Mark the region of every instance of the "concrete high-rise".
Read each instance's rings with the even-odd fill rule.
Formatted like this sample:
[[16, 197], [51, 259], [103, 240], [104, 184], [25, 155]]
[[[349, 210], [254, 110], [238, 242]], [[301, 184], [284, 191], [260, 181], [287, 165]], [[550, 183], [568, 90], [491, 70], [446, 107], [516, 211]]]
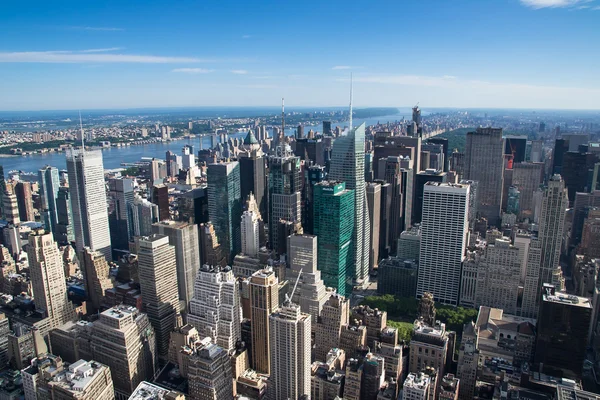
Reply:
[[381, 214], [381, 184], [377, 183], [368, 183], [366, 187], [367, 203], [368, 210], [371, 223], [369, 236], [370, 240], [369, 253], [369, 269], [371, 273], [378, 265], [379, 259], [380, 222]]
[[242, 202], [240, 188], [240, 166], [238, 162], [229, 162], [225, 163], [220, 163], [210, 164], [207, 171], [208, 187], [208, 198], [209, 216], [215, 230], [219, 243], [226, 254], [228, 262], [232, 262], [234, 257], [240, 251], [240, 221], [242, 209]]
[[49, 318], [50, 326], [53, 328], [61, 325], [75, 318], [74, 308], [68, 299], [68, 296], [63, 264], [61, 254], [55, 241], [52, 234], [41, 230], [30, 233], [28, 241], [29, 242], [28, 251], [29, 269], [34, 299], [35, 307], [44, 317]]
[[536, 189], [538, 189], [543, 181], [544, 173], [544, 163], [518, 163], [513, 165], [512, 176], [512, 185], [517, 187], [520, 191], [519, 206], [521, 216], [532, 218], [533, 216], [533, 194]]
[[502, 200], [504, 165], [504, 141], [501, 128], [478, 128], [473, 132], [468, 132], [466, 141], [465, 152], [465, 164], [464, 179], [479, 181], [479, 204], [478, 211], [492, 224], [496, 224], [500, 216], [500, 211]]
[[269, 316], [269, 331], [271, 347], [270, 352], [271, 374], [270, 379], [272, 383], [269, 387], [269, 398], [274, 400], [285, 399], [298, 399], [304, 396], [310, 396], [311, 392], [311, 318], [309, 314], [301, 313], [300, 306], [290, 302]]
[[522, 311], [522, 316], [530, 318], [536, 318], [539, 307], [540, 294], [543, 284], [548, 283], [554, 285], [560, 289], [564, 288], [564, 281], [561, 268], [559, 263], [566, 212], [569, 203], [564, 182], [559, 175], [555, 175], [548, 181], [548, 185], [543, 193], [537, 238], [533, 236], [529, 247], [523, 296]]
[[139, 242], [138, 261], [141, 294], [145, 304], [145, 308], [149, 319], [156, 333], [157, 352], [160, 358], [166, 359], [168, 354], [169, 338], [170, 333], [178, 324], [180, 310], [177, 283], [176, 252], [174, 246], [169, 244], [169, 237], [162, 235], [156, 234], [140, 238]]
[[73, 217], [71, 199], [70, 188], [66, 187], [61, 187], [58, 192], [56, 201], [57, 211], [57, 224], [55, 236], [56, 241], [62, 244], [75, 241], [73, 222]]
[[238, 157], [238, 161], [240, 164], [240, 182], [241, 198], [244, 202], [252, 192], [254, 196], [261, 215], [267, 221], [268, 215], [266, 184], [266, 175], [265, 158], [260, 145], [253, 133], [249, 131], [243, 142], [243, 148]]
[[118, 399], [127, 398], [143, 380], [151, 380], [158, 371], [158, 361], [156, 355], [156, 344], [154, 331], [146, 314], [140, 313], [136, 308], [124, 306], [117, 306], [109, 309], [101, 313], [98, 320], [93, 323], [90, 345], [94, 360], [106, 365], [110, 368], [116, 394]]
[[46, 166], [38, 171], [38, 176], [40, 188], [41, 206], [40, 213], [46, 230], [53, 233], [56, 238], [57, 234], [58, 215], [57, 206], [57, 201], [60, 185], [58, 169], [50, 166]]
[[189, 387], [188, 392], [188, 397], [192, 400], [214, 400], [229, 399], [233, 398], [233, 377], [230, 358], [228, 352], [224, 349], [213, 343], [208, 343], [196, 342], [187, 356], [184, 376], [187, 378]]
[[109, 217], [109, 222], [111, 234], [111, 239], [112, 247], [117, 249], [126, 250], [133, 235], [132, 222], [129, 217], [129, 209], [130, 205], [134, 200], [134, 183], [132, 179], [124, 178], [110, 178], [108, 182]]
[[103, 254], [102, 253], [93, 251], [87, 247], [85, 247], [81, 255], [81, 263], [84, 279], [86, 293], [94, 310], [99, 310], [103, 305], [104, 295], [105, 291], [113, 287], [110, 277], [110, 268]]
[[240, 301], [239, 284], [229, 266], [223, 269], [217, 266], [204, 265], [197, 274], [194, 295], [190, 302], [189, 311], [187, 318], [188, 323], [197, 329], [202, 337], [210, 337], [214, 342], [227, 351], [234, 350], [237, 341], [241, 340]]
[[31, 182], [23, 181], [18, 181], [14, 187], [14, 192], [17, 197], [17, 201], [18, 205], [20, 220], [23, 221], [35, 221], [35, 217], [33, 205], [32, 194], [32, 189]]
[[274, 155], [269, 158], [269, 197], [268, 201], [270, 213], [268, 218], [269, 224], [269, 240], [271, 249], [278, 251], [278, 249], [286, 247], [280, 245], [280, 241], [286, 242], [284, 237], [280, 239], [278, 225], [281, 220], [293, 223], [300, 223], [302, 218], [301, 214], [302, 208], [301, 203], [302, 181], [302, 177], [300, 169], [300, 158], [292, 155], [283, 150], [283, 154]]
[[255, 258], [258, 256], [258, 252], [260, 248], [260, 227], [259, 216], [253, 211], [244, 211], [241, 220], [241, 252], [246, 255]]
[[270, 333], [269, 316], [278, 309], [279, 301], [279, 282], [272, 269], [264, 269], [258, 271], [251, 276], [249, 285], [250, 295], [251, 328], [252, 354], [251, 358], [253, 369], [260, 373], [271, 374], [270, 354]]
[[291, 301], [300, 306], [302, 312], [311, 315], [313, 324], [316, 324], [324, 304], [332, 294], [333, 290], [327, 290], [321, 278], [321, 271], [317, 269], [317, 237], [312, 235], [299, 235], [295, 234], [288, 237], [288, 249], [287, 254], [289, 262], [289, 268], [286, 272], [286, 278], [290, 283], [290, 293], [294, 288], [293, 283], [300, 277]]
[[169, 237], [169, 244], [175, 248], [177, 272], [177, 280], [178, 292], [182, 310], [187, 310], [188, 305], [194, 294], [194, 284], [200, 265], [198, 226], [194, 224], [186, 222], [164, 221], [152, 225], [152, 233], [164, 235]]
[[132, 232], [134, 236], [147, 236], [152, 234], [152, 224], [153, 224], [159, 221], [159, 209], [157, 205], [142, 197], [136, 196], [131, 204], [130, 203], [129, 211], [132, 223]]
[[445, 304], [458, 305], [461, 276], [461, 265], [464, 258], [468, 235], [469, 185], [428, 182], [424, 189], [423, 212], [421, 232], [420, 255], [417, 288], [417, 297], [421, 297], [426, 292], [431, 292], [436, 300]]
[[354, 226], [353, 222], [354, 210], [354, 191], [346, 189], [346, 183], [337, 181], [323, 181], [315, 185], [314, 190], [313, 212], [314, 222], [314, 232], [318, 239], [318, 265], [323, 274], [323, 279], [326, 285], [335, 288], [341, 296], [351, 292], [354, 273], [352, 267], [353, 263], [352, 244]]
[[108, 261], [112, 260], [107, 204], [102, 155], [101, 151], [90, 151], [72, 149], [67, 152], [67, 167], [73, 218], [73, 225], [77, 252], [81, 253], [85, 247], [89, 247], [94, 251], [100, 251]]
[[346, 182], [346, 189], [354, 191], [354, 228], [352, 234], [352, 269], [350, 273], [356, 285], [363, 286], [369, 282], [369, 270], [370, 222], [368, 211], [365, 187], [364, 172], [365, 146], [365, 123], [358, 127], [354, 128], [344, 136], [337, 138], [333, 145], [329, 175], [330, 180]]
[[327, 354], [331, 349], [340, 347], [340, 338], [343, 327], [349, 325], [350, 308], [350, 304], [349, 300], [342, 296], [334, 294], [327, 301], [324, 305], [321, 311], [321, 317], [315, 327], [315, 355], [317, 360], [322, 361], [326, 361]]

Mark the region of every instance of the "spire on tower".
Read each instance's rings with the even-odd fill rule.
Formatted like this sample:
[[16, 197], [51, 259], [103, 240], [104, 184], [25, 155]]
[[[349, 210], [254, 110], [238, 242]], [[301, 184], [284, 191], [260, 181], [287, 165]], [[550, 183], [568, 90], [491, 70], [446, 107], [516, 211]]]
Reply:
[[81, 141], [82, 147], [82, 151], [85, 151], [84, 140], [84, 133], [82, 125], [82, 120], [81, 113], [79, 110], [80, 127]]
[[284, 98], [282, 98], [282, 130], [280, 134], [280, 141], [281, 143], [281, 139], [285, 139], [285, 121], [284, 102]]
[[353, 103], [353, 82], [352, 73], [351, 71], [351, 76], [350, 95], [349, 114], [349, 130], [351, 131], [353, 127]]

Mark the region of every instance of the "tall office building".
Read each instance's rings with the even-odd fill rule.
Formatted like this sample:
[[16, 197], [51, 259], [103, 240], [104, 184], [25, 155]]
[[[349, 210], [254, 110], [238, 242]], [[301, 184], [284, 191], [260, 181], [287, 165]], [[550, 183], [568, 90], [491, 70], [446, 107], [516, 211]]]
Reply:
[[255, 211], [244, 211], [241, 220], [241, 252], [244, 254], [254, 258], [258, 257], [258, 252], [260, 248], [260, 224], [258, 216]]
[[188, 169], [193, 167], [196, 165], [195, 158], [194, 146], [190, 145], [185, 145], [182, 149], [182, 165], [183, 169]]
[[166, 359], [168, 354], [169, 338], [170, 333], [178, 324], [180, 310], [178, 297], [177, 280], [176, 252], [174, 246], [169, 244], [169, 237], [156, 234], [151, 236], [142, 237], [139, 241], [138, 262], [141, 292], [148, 317], [156, 333], [156, 340], [157, 352], [160, 358]]
[[533, 214], [533, 193], [541, 184], [543, 182], [545, 165], [542, 163], [518, 163], [513, 165], [512, 174], [512, 185], [517, 187], [521, 193], [519, 201], [519, 204], [522, 216], [532, 218]]
[[18, 181], [14, 187], [14, 192], [17, 197], [18, 208], [19, 212], [19, 216], [21, 221], [35, 221], [35, 217], [33, 205], [32, 193], [32, 189], [31, 182], [23, 181]]
[[356, 285], [362, 286], [369, 282], [369, 251], [370, 241], [369, 237], [370, 227], [365, 187], [364, 174], [365, 144], [365, 123], [358, 127], [354, 128], [344, 136], [336, 139], [333, 146], [329, 176], [330, 180], [345, 182], [347, 190], [354, 190], [354, 228], [352, 234], [352, 269], [350, 273]]
[[331, 136], [332, 134], [332, 125], [331, 121], [324, 121], [322, 122], [323, 128], [323, 136]]
[[196, 278], [194, 296], [191, 300], [187, 320], [189, 324], [196, 328], [202, 337], [210, 337], [214, 342], [227, 351], [234, 350], [237, 341], [241, 340], [240, 301], [239, 284], [229, 266], [222, 269], [218, 266], [212, 266], [204, 265], [200, 270]]
[[192, 400], [217, 400], [234, 398], [232, 382], [234, 384], [231, 364], [231, 360], [226, 350], [213, 343], [206, 344], [195, 342], [185, 362], [187, 371], [185, 372], [188, 382], [188, 397]]
[[58, 212], [57, 207], [57, 201], [60, 185], [58, 169], [50, 166], [46, 166], [38, 171], [39, 188], [41, 200], [41, 205], [40, 214], [46, 230], [53, 233], [57, 237]]
[[227, 264], [226, 256], [221, 246], [218, 242], [214, 227], [209, 221], [208, 223], [200, 224], [199, 230], [200, 240], [200, 264], [203, 265], [207, 264], [213, 266], [218, 266], [225, 267]]
[[553, 285], [545, 284], [538, 294], [541, 300], [539, 314], [537, 320], [537, 330], [534, 360], [534, 365], [539, 365], [542, 372], [555, 376], [560, 376], [576, 380], [581, 379], [592, 320], [593, 308], [588, 298], [584, 298], [559, 292]]
[[102, 253], [93, 251], [86, 247], [81, 255], [81, 262], [86, 292], [89, 299], [94, 310], [99, 310], [103, 305], [105, 291], [112, 288], [113, 286], [110, 276], [110, 268], [103, 254]]
[[158, 209], [158, 220], [161, 221], [170, 219], [169, 199], [168, 186], [164, 184], [156, 184], [151, 187], [150, 194], [150, 199], [153, 204], [157, 205]]
[[301, 207], [302, 177], [300, 169], [300, 158], [290, 154], [281, 147], [283, 154], [272, 155], [269, 159], [269, 198], [268, 202], [270, 211], [269, 220], [269, 237], [270, 247], [277, 252], [277, 249], [286, 246], [280, 246], [280, 241], [285, 241], [285, 237], [280, 239], [278, 225], [281, 220], [293, 223], [301, 223]]
[[349, 325], [350, 307], [350, 301], [344, 297], [334, 293], [323, 306], [321, 312], [321, 316], [315, 328], [315, 355], [317, 360], [322, 361], [326, 361], [327, 355], [332, 348], [340, 348], [340, 338], [343, 327]]
[[94, 360], [106, 365], [110, 368], [117, 399], [126, 399], [143, 380], [151, 380], [158, 371], [158, 361], [156, 355], [156, 344], [154, 331], [146, 314], [140, 313], [135, 307], [121, 306], [111, 308], [101, 313], [98, 320], [93, 323], [90, 345]]
[[501, 128], [477, 128], [476, 131], [467, 133], [467, 137], [465, 151], [465, 168], [464, 179], [479, 181], [479, 206], [478, 211], [492, 224], [496, 224], [500, 216], [500, 210], [502, 202], [502, 196], [504, 165], [504, 141]]
[[252, 357], [251, 357], [253, 369], [260, 373], [267, 374], [271, 374], [270, 353], [270, 335], [269, 316], [278, 309], [279, 302], [279, 282], [272, 269], [264, 269], [258, 271], [251, 276], [249, 284], [250, 297], [251, 327]]
[[240, 167], [238, 162], [209, 164], [207, 172], [208, 184], [208, 196], [209, 216], [214, 228], [219, 242], [227, 257], [228, 262], [232, 262], [234, 257], [240, 250], [240, 223], [242, 203], [240, 188]]
[[94, 251], [100, 251], [108, 261], [112, 260], [111, 247], [103, 164], [101, 151], [90, 151], [72, 149], [67, 152], [67, 167], [73, 218], [73, 225], [77, 252], [81, 253], [85, 247], [89, 247]]
[[271, 352], [270, 350], [271, 375], [270, 379], [272, 383], [269, 388], [269, 399], [298, 399], [311, 394], [311, 318], [309, 314], [301, 313], [300, 306], [290, 302], [269, 316]]
[[71, 200], [70, 188], [66, 187], [61, 187], [59, 189], [56, 201], [57, 213], [57, 224], [55, 238], [58, 243], [64, 244], [75, 241], [72, 207]]
[[388, 157], [385, 163], [384, 170], [384, 180], [390, 184], [391, 198], [389, 234], [389, 243], [392, 245], [390, 250], [394, 255], [396, 252], [396, 243], [402, 232], [409, 227], [411, 223], [413, 188], [413, 170], [401, 168], [401, 157]]
[[461, 279], [461, 266], [467, 245], [469, 201], [469, 185], [428, 182], [424, 189], [423, 212], [421, 232], [420, 255], [417, 288], [417, 297], [421, 297], [426, 292], [431, 292], [436, 300], [444, 304], [457, 305], [459, 298], [459, 290]]
[[380, 224], [381, 214], [381, 184], [372, 182], [367, 184], [366, 188], [367, 202], [369, 217], [371, 222], [369, 238], [370, 239], [369, 254], [369, 269], [371, 273], [378, 265], [379, 259]]
[[132, 223], [132, 230], [133, 236], [147, 236], [152, 234], [152, 225], [159, 221], [159, 209], [157, 205], [142, 197], [136, 196], [130, 205], [129, 210], [130, 216]]
[[560, 175], [555, 175], [548, 181], [548, 185], [543, 193], [537, 238], [533, 237], [529, 246], [523, 297], [522, 316], [530, 318], [536, 318], [539, 307], [540, 294], [543, 284], [548, 283], [554, 285], [560, 289], [564, 288], [564, 281], [559, 263], [566, 212], [569, 203], [564, 183]]
[[261, 215], [265, 220], [269, 219], [267, 203], [268, 200], [266, 188], [266, 175], [265, 158], [260, 145], [253, 133], [249, 131], [243, 142], [243, 147], [238, 156], [238, 161], [240, 164], [240, 182], [241, 198], [244, 202], [252, 192], [256, 200]]
[[73, 305], [69, 302], [63, 264], [61, 254], [55, 241], [52, 234], [41, 230], [30, 233], [28, 240], [29, 244], [28, 249], [29, 271], [31, 279], [31, 284], [34, 295], [34, 301], [36, 309], [45, 317], [49, 318], [50, 327], [57, 327], [71, 320], [75, 317], [74, 309]]
[[294, 289], [294, 283], [298, 280], [298, 284], [291, 299], [292, 302], [299, 305], [302, 312], [311, 315], [313, 324], [316, 324], [324, 304], [331, 295], [333, 291], [327, 290], [321, 277], [321, 271], [317, 269], [317, 237], [312, 235], [299, 235], [295, 234], [288, 237], [288, 248], [287, 255], [289, 262], [289, 268], [286, 272], [286, 278], [290, 283], [290, 292]]
[[182, 310], [187, 310], [188, 305], [194, 294], [194, 288], [196, 276], [200, 267], [199, 241], [198, 232], [198, 226], [194, 224], [186, 222], [164, 221], [152, 225], [152, 230], [154, 234], [164, 235], [169, 237], [169, 244], [175, 248], [178, 292]]
[[11, 191], [7, 190], [3, 196], [3, 214], [6, 221], [10, 224], [19, 225], [21, 221], [20, 218], [18, 204], [17, 196]]
[[134, 183], [132, 179], [124, 178], [112, 178], [108, 180], [109, 221], [112, 247], [121, 250], [127, 250], [129, 242], [133, 236], [133, 229], [131, 221], [129, 217], [129, 209], [134, 200]]
[[414, 210], [412, 213], [412, 224], [420, 223], [422, 219], [423, 201], [423, 195], [425, 184], [428, 182], [438, 182], [443, 183], [447, 182], [447, 173], [438, 170], [428, 169], [429, 170], [422, 171], [417, 174], [414, 183]]

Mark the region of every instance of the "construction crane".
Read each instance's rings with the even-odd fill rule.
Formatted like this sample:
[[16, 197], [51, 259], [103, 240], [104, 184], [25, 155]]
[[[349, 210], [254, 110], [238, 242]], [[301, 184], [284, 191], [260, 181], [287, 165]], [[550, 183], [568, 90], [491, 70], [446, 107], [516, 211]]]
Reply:
[[297, 287], [300, 277], [302, 273], [302, 269], [300, 269], [298, 273], [298, 275], [292, 291], [291, 294], [288, 295], [288, 294], [285, 295], [286, 303], [291, 303], [293, 298], [293, 296]]

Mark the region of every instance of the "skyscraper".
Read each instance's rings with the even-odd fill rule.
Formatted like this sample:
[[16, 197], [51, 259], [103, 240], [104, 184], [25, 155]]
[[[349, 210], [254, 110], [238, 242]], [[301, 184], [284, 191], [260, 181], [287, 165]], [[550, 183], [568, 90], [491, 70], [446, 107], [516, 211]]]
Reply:
[[169, 240], [167, 236], [155, 234], [151, 236], [142, 237], [139, 242], [138, 263], [141, 291], [148, 317], [156, 333], [156, 340], [157, 352], [160, 358], [166, 359], [168, 354], [169, 338], [170, 333], [178, 324], [180, 310], [177, 285], [177, 272], [175, 248], [169, 244]]
[[81, 261], [86, 292], [94, 310], [99, 310], [103, 304], [104, 295], [105, 291], [113, 287], [110, 277], [110, 268], [103, 254], [99, 252], [95, 252], [86, 247], [81, 255]]
[[56, 167], [46, 166], [38, 171], [38, 176], [40, 188], [41, 204], [41, 208], [40, 213], [46, 230], [53, 233], [56, 239], [57, 234], [58, 214], [57, 205], [57, 201], [60, 185], [58, 170]]
[[372, 182], [367, 184], [366, 191], [369, 216], [371, 222], [369, 238], [370, 239], [369, 254], [369, 270], [371, 271], [378, 266], [379, 256], [379, 251], [381, 208], [381, 184]]
[[133, 235], [133, 230], [131, 221], [129, 217], [129, 208], [134, 199], [134, 184], [132, 179], [124, 178], [110, 178], [108, 182], [109, 219], [112, 247], [118, 249], [124, 250], [128, 248], [128, 244]]
[[200, 265], [198, 226], [187, 222], [163, 221], [152, 225], [152, 233], [164, 235], [169, 237], [169, 244], [175, 248], [178, 292], [182, 310], [186, 310], [189, 302], [192, 298], [194, 293], [194, 284]]
[[326, 361], [326, 357], [329, 351], [333, 348], [340, 348], [340, 338], [342, 327], [349, 325], [350, 307], [350, 301], [341, 295], [333, 294], [324, 305], [321, 313], [321, 317], [315, 327], [315, 343], [316, 347], [315, 352], [316, 359], [320, 361]]
[[353, 258], [352, 250], [354, 205], [354, 191], [346, 189], [346, 182], [330, 181], [323, 181], [315, 185], [314, 190], [313, 208], [314, 224], [314, 232], [318, 239], [318, 265], [323, 274], [323, 279], [326, 285], [337, 289], [338, 293], [342, 295], [351, 292], [352, 286], [350, 285], [354, 276], [352, 268]]
[[267, 195], [265, 182], [266, 178], [265, 163], [265, 159], [260, 144], [252, 132], [249, 131], [243, 142], [243, 151], [240, 152], [238, 159], [240, 166], [240, 181], [241, 197], [242, 201], [246, 200], [251, 192], [253, 194], [262, 217], [266, 220], [268, 219]]
[[57, 213], [57, 224], [55, 238], [57, 242], [63, 244], [75, 241], [73, 222], [73, 218], [70, 189], [69, 187], [61, 187], [59, 189], [56, 201]]
[[369, 279], [369, 241], [370, 225], [365, 188], [364, 173], [365, 143], [365, 123], [352, 129], [346, 135], [336, 139], [333, 146], [329, 176], [330, 180], [346, 182], [346, 189], [354, 190], [354, 227], [352, 235], [352, 255], [353, 259], [351, 275], [356, 285], [365, 285]]
[[284, 146], [280, 146], [281, 154], [277, 154], [269, 158], [269, 207], [270, 211], [269, 220], [269, 237], [270, 247], [276, 251], [280, 247], [280, 240], [285, 240], [285, 238], [279, 238], [278, 225], [281, 219], [292, 223], [301, 222], [301, 203], [302, 177], [300, 171], [300, 158], [292, 155], [288, 153]]
[[260, 225], [257, 214], [253, 211], [244, 211], [241, 220], [241, 252], [251, 257], [256, 258], [260, 247], [259, 238], [260, 240]]
[[28, 251], [29, 269], [32, 287], [34, 294], [34, 301], [36, 309], [45, 317], [49, 318], [50, 322], [49, 326], [53, 328], [63, 324], [71, 320], [75, 317], [74, 308], [68, 299], [65, 277], [61, 254], [51, 233], [46, 233], [42, 230], [30, 233]]
[[500, 209], [502, 202], [502, 196], [504, 165], [504, 141], [501, 128], [477, 128], [476, 131], [467, 133], [465, 152], [465, 168], [464, 179], [473, 180], [478, 181], [479, 201], [478, 211], [492, 224], [496, 224], [500, 216]]
[[549, 283], [561, 290], [564, 286], [561, 268], [559, 263], [563, 234], [566, 211], [568, 207], [568, 198], [564, 183], [560, 175], [555, 175], [548, 181], [548, 185], [543, 193], [537, 238], [533, 237], [529, 247], [523, 296], [522, 316], [530, 318], [536, 318], [539, 307], [540, 294], [543, 284]]
[[417, 297], [421, 297], [426, 292], [431, 292], [436, 300], [444, 304], [457, 305], [459, 298], [459, 290], [461, 279], [461, 264], [464, 258], [468, 232], [469, 185], [428, 182], [424, 188], [423, 211], [421, 230], [420, 255], [417, 288]]
[[321, 277], [321, 271], [317, 269], [317, 237], [312, 235], [299, 235], [295, 234], [288, 237], [288, 249], [287, 254], [289, 262], [289, 268], [286, 272], [286, 279], [290, 281], [290, 292], [292, 292], [294, 287], [293, 283], [297, 281], [298, 283], [291, 299], [292, 302], [299, 305], [302, 312], [310, 315], [315, 325], [321, 313], [321, 309], [333, 291], [327, 290]]
[[258, 271], [251, 276], [249, 286], [250, 293], [251, 325], [252, 358], [253, 369], [260, 373], [271, 374], [270, 354], [270, 334], [269, 317], [278, 307], [279, 303], [278, 280], [272, 269], [264, 269]]
[[309, 314], [302, 313], [299, 306], [290, 302], [269, 316], [270, 332], [269, 330], [271, 347], [270, 351], [271, 375], [272, 386], [269, 387], [269, 398], [274, 399], [298, 399], [305, 395], [310, 397], [311, 391], [311, 318]]
[[227, 351], [234, 350], [237, 341], [241, 339], [240, 303], [239, 284], [229, 266], [222, 269], [218, 266], [212, 266], [204, 265], [198, 273], [196, 279], [194, 296], [190, 302], [189, 313], [187, 317], [188, 323], [197, 329], [200, 335], [210, 337], [214, 342]]
[[77, 252], [81, 253], [85, 247], [89, 247], [94, 251], [100, 251], [108, 261], [112, 260], [111, 247], [103, 164], [101, 151], [90, 151], [71, 149], [67, 154], [67, 167], [73, 218], [73, 225]]
[[208, 185], [208, 194], [209, 216], [214, 228], [219, 242], [226, 254], [229, 262], [232, 262], [234, 257], [240, 250], [240, 223], [242, 203], [240, 188], [240, 167], [238, 162], [228, 162], [226, 163], [220, 163], [210, 164], [207, 171]]
[[33, 205], [32, 195], [32, 191], [31, 182], [24, 181], [20, 181], [16, 183], [14, 188], [14, 192], [17, 197], [18, 208], [19, 212], [19, 216], [21, 221], [35, 221], [35, 217]]

